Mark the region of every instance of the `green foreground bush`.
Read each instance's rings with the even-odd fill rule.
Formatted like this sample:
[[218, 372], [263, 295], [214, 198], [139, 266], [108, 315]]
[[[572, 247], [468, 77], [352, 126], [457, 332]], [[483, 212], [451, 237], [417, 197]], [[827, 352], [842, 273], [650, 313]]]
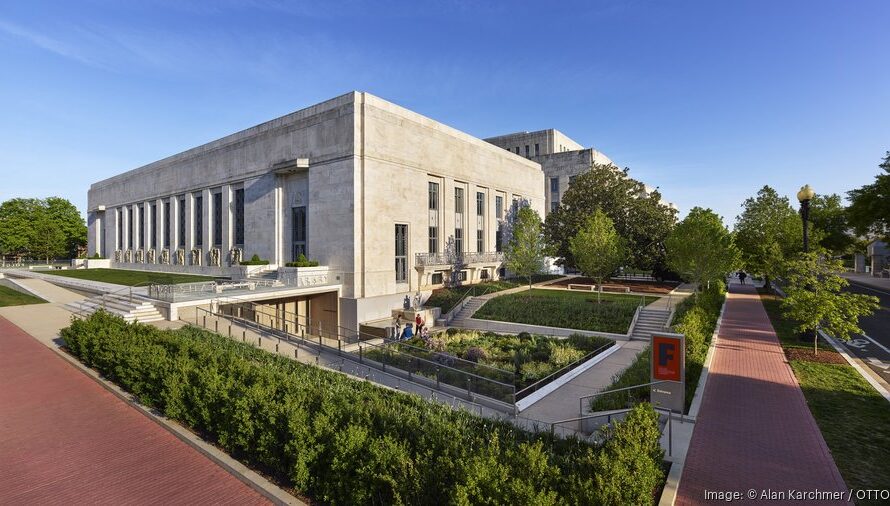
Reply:
[[167, 332], [145, 325], [128, 323], [101, 311], [84, 320], [76, 320], [61, 333], [70, 352], [136, 396], [143, 403], [188, 426], [239, 459], [323, 504], [651, 504], [662, 476], [656, 414], [649, 405], [638, 406], [625, 421], [604, 434], [602, 446], [523, 431], [508, 423], [489, 420], [312, 366], [305, 365], [193, 327]]

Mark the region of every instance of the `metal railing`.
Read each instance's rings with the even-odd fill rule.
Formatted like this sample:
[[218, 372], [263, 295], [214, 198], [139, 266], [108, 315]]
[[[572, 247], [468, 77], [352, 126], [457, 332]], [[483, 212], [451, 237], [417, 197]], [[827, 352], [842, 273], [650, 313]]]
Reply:
[[248, 278], [230, 281], [213, 281], [162, 285], [158, 284], [150, 290], [150, 296], [157, 299], [172, 302], [206, 295], [212, 297], [233, 289], [245, 289], [251, 291], [258, 289], [285, 288], [302, 288], [322, 286], [332, 286], [340, 283], [340, 274], [333, 272], [308, 272], [292, 274], [277, 279], [257, 278]]
[[521, 400], [531, 394], [554, 381], [565, 374], [608, 349], [616, 345], [614, 341], [598, 348], [588, 353], [583, 357], [573, 362], [554, 372], [542, 379], [516, 392], [515, 396], [517, 400]]
[[443, 265], [478, 263], [500, 263], [504, 261], [504, 252], [465, 252], [461, 253], [415, 253], [415, 266]]
[[[590, 434], [591, 438], [595, 437], [597, 429], [604, 425], [611, 425], [614, 418], [621, 418], [634, 408], [625, 408], [617, 410], [612, 410], [607, 412], [590, 414], [568, 419], [551, 422], [550, 427], [551, 433], [555, 433], [556, 426], [566, 429], [574, 430], [583, 434]], [[682, 413], [678, 413], [672, 410], [654, 406], [652, 407], [659, 415], [660, 420], [662, 415], [666, 415], [667, 419], [663, 425], [659, 422], [659, 433], [663, 436], [666, 429], [667, 431], [667, 456], [672, 458], [672, 421], [678, 414], [681, 423], [685, 423], [685, 418]], [[605, 424], [592, 424], [591, 421], [606, 418]], [[565, 424], [577, 424], [578, 428], [565, 427]], [[589, 427], [585, 429], [585, 424]]]
[[[592, 399], [602, 396], [612, 394], [619, 392], [628, 392], [628, 399], [630, 399], [630, 391], [642, 388], [643, 387], [650, 387], [657, 384], [667, 383], [670, 381], [664, 380], [615, 389], [605, 390], [592, 394], [580, 397], [579, 400], [579, 415], [584, 415], [583, 405], [585, 400]], [[592, 402], [587, 403], [592, 405]]]

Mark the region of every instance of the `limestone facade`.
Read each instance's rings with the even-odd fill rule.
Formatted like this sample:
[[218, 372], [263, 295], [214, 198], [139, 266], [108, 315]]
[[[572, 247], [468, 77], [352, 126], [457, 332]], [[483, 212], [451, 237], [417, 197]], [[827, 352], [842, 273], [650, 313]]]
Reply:
[[352, 92], [93, 184], [88, 192], [89, 256], [98, 253], [118, 267], [220, 274], [255, 254], [275, 267], [294, 261], [300, 253], [339, 274], [342, 289], [339, 308], [341, 326], [356, 328], [361, 321], [385, 317], [408, 295], [438, 287], [452, 275], [448, 247], [457, 243], [463, 260], [460, 274], [469, 281], [498, 276], [498, 224], [514, 201], [525, 200], [543, 216], [546, 208], [545, 177], [540, 164], [366, 93]]

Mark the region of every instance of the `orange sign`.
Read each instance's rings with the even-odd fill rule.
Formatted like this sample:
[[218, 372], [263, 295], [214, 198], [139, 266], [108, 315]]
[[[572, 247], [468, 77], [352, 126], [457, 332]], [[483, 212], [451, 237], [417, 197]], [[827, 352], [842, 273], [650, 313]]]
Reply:
[[675, 337], [671, 337], [652, 335], [652, 375], [654, 380], [682, 381], [683, 356], [684, 352], [681, 340]]

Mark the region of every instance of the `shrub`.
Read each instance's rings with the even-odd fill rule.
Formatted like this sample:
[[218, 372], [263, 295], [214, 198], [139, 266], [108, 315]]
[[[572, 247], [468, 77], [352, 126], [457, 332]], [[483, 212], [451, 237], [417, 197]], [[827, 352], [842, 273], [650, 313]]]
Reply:
[[241, 261], [239, 265], [268, 265], [270, 261], [261, 259], [257, 254], [253, 254], [250, 260], [246, 261]]
[[477, 346], [472, 346], [467, 349], [464, 355], [464, 359], [474, 362], [479, 362], [479, 360], [483, 360], [488, 358], [488, 355], [485, 349]]
[[306, 256], [301, 253], [296, 261], [292, 262], [289, 262], [284, 265], [287, 267], [314, 267], [319, 265], [319, 262], [315, 260], [308, 260]]

